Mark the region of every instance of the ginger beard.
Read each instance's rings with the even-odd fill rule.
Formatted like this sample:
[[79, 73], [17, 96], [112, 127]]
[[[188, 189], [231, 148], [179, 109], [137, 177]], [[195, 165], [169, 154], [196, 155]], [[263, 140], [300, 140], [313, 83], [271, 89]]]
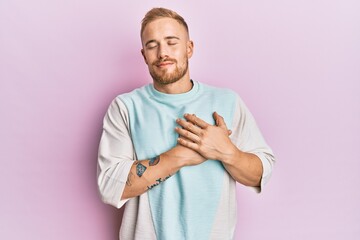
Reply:
[[[179, 65], [177, 60], [175, 59], [169, 58], [161, 60], [156, 61], [150, 65], [149, 66], [149, 70], [151, 77], [152, 75], [153, 80], [162, 85], [165, 85], [177, 82], [179, 80], [187, 73], [188, 67], [188, 59], [186, 55], [183, 59], [183, 64]], [[168, 72], [170, 71], [167, 69], [161, 69], [157, 67], [158, 64], [165, 61], [174, 62], [176, 68], [172, 71]]]

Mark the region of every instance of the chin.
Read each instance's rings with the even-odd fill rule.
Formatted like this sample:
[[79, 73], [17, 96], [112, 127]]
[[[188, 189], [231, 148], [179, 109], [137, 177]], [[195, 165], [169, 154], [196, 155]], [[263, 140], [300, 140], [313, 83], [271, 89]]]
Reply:
[[180, 80], [181, 79], [165, 79], [153, 78], [153, 80], [162, 85], [166, 85], [174, 83]]

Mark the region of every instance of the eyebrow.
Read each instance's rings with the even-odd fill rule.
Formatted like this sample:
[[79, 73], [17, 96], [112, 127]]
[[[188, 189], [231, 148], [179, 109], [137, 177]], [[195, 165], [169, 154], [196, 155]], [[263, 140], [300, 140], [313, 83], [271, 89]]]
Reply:
[[175, 36], [174, 36], [169, 36], [164, 38], [167, 40], [172, 39], [174, 39], [180, 40], [180, 38]]
[[[168, 40], [175, 39], [180, 40], [180, 38], [175, 36], [168, 36], [163, 39]], [[145, 47], [146, 46], [151, 43], [156, 42], [157, 42], [157, 41], [153, 39], [148, 41], [145, 43]]]

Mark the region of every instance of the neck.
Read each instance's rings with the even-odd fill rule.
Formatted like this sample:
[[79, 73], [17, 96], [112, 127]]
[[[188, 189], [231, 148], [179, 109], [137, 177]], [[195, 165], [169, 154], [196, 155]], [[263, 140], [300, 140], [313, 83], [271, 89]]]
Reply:
[[184, 77], [173, 83], [169, 84], [160, 84], [155, 81], [154, 82], [154, 87], [157, 91], [168, 94], [179, 94], [187, 92], [191, 90], [193, 86], [193, 84], [191, 81], [189, 76], [187, 75], [184, 76]]

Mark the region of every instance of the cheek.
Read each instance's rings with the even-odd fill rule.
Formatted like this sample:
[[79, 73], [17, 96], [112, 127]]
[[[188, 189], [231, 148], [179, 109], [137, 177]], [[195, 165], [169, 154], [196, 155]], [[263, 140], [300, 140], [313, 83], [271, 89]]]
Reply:
[[152, 55], [148, 54], [150, 55], [146, 55], [146, 58], [147, 64], [152, 64], [158, 59]]
[[186, 60], [188, 55], [186, 49], [182, 48], [181, 49], [177, 49], [174, 53], [174, 56], [178, 61], [182, 61]]

